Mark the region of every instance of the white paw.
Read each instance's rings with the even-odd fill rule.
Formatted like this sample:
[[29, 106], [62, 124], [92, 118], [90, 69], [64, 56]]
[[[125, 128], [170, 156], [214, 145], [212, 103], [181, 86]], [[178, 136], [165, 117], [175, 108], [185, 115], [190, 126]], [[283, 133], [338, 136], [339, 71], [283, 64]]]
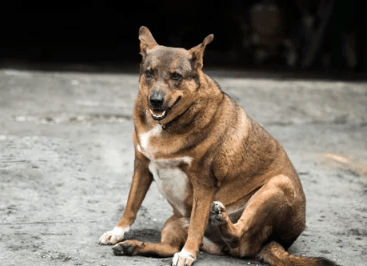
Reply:
[[184, 249], [182, 249], [182, 251], [175, 254], [172, 261], [172, 266], [191, 266], [194, 262], [196, 259], [196, 257], [190, 252]]
[[111, 231], [109, 231], [103, 234], [99, 239], [98, 243], [102, 245], [112, 245], [118, 243], [116, 242], [121, 242], [124, 238], [125, 233], [129, 231], [129, 228], [126, 228], [116, 227]]

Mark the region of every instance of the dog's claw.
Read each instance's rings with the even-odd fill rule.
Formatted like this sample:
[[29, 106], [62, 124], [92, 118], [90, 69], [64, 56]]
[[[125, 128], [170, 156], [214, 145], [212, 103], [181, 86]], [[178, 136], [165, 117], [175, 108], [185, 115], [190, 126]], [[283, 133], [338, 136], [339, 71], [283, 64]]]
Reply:
[[213, 225], [219, 225], [224, 223], [223, 218], [223, 214], [221, 213], [225, 212], [225, 208], [223, 204], [222, 203], [218, 201], [214, 201], [211, 206], [211, 211], [209, 219], [210, 224]]
[[114, 255], [115, 255], [119, 256], [124, 255], [124, 250], [122, 246], [118, 244], [117, 244], [112, 247], [112, 248]]

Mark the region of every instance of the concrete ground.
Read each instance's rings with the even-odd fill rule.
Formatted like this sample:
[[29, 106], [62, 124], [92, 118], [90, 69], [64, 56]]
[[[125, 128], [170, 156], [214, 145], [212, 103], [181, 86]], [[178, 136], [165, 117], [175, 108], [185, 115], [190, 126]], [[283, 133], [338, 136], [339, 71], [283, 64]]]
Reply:
[[[92, 74], [20, 71], [4, 68], [0, 73], [0, 266], [19, 265], [170, 265], [171, 258], [115, 257], [110, 247], [96, 244], [100, 235], [114, 226], [121, 217], [126, 201], [133, 171], [132, 122], [131, 118], [134, 101], [138, 90], [138, 74]], [[207, 72], [220, 83], [222, 88], [283, 144], [300, 175], [307, 198], [307, 228], [290, 249], [293, 254], [309, 256], [324, 256], [344, 266], [366, 266], [367, 253], [367, 82], [343, 82], [319, 80], [284, 79], [273, 76], [266, 78], [256, 77], [248, 78], [246, 73], [217, 70]], [[172, 211], [153, 184], [128, 237], [149, 241], [159, 241], [160, 230]], [[221, 257], [200, 253], [196, 265], [265, 265], [255, 260]]]

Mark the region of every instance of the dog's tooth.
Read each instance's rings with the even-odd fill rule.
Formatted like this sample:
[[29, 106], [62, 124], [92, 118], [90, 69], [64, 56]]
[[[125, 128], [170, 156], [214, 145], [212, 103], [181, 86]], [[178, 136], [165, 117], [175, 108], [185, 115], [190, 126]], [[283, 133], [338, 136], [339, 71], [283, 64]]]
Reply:
[[166, 110], [160, 115], [158, 115], [154, 114], [152, 110], [150, 109], [149, 108], [150, 112], [154, 118], [161, 118], [165, 115], [166, 111]]

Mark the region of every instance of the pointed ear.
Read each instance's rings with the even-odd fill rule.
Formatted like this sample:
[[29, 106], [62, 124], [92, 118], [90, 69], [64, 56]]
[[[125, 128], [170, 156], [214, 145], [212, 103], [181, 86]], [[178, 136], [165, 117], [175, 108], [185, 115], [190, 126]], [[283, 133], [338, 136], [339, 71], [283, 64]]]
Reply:
[[210, 43], [211, 43], [214, 38], [214, 36], [215, 35], [211, 34], [210, 35], [206, 37], [202, 43], [190, 49], [189, 51], [191, 55], [192, 65], [194, 69], [201, 69], [203, 66], [203, 58], [205, 47]]
[[158, 45], [148, 28], [144, 26], [141, 26], [139, 30], [140, 49], [140, 54], [144, 57], [145, 57], [148, 51], [157, 45]]

